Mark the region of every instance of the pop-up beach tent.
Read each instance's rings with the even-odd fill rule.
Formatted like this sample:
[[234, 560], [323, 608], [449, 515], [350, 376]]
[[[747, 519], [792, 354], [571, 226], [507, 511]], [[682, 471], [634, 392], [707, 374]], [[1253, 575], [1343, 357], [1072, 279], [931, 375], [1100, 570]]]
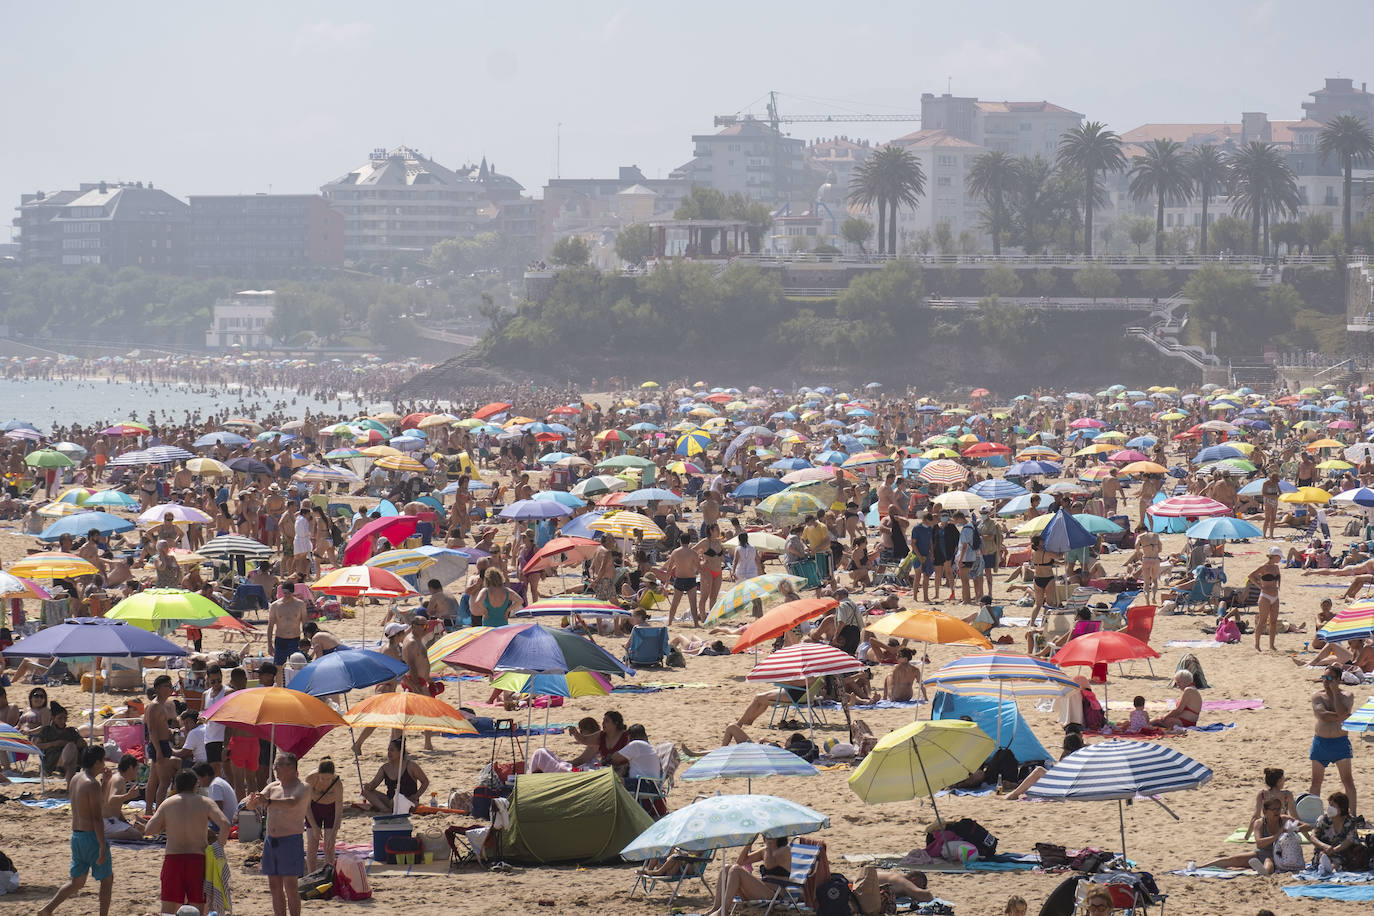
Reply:
[[589, 863], [617, 859], [621, 850], [653, 824], [652, 818], [625, 788], [612, 768], [604, 768], [580, 773], [527, 774], [518, 777], [509, 805], [510, 827], [501, 833], [500, 858], [515, 863], [541, 864], [556, 862]]
[[1018, 763], [1037, 762], [1052, 758], [1023, 718], [1013, 700], [1003, 700], [1000, 704], [1000, 732], [998, 723], [999, 703], [996, 697], [963, 696], [944, 691], [937, 691], [934, 698], [932, 719], [956, 719], [966, 715], [990, 736], [1001, 734], [1001, 744], [1013, 752]]

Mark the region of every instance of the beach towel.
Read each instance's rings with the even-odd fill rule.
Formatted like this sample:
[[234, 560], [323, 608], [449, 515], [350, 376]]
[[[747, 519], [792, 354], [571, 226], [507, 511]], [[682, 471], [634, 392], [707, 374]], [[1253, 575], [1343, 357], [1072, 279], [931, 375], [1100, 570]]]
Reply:
[[221, 842], [208, 844], [205, 851], [205, 878], [204, 882], [205, 910], [219, 914], [230, 914], [233, 910], [232, 898], [230, 892], [230, 872], [227, 857]]
[[1196, 878], [1229, 880], [1245, 875], [1253, 874], [1249, 869], [1229, 869], [1203, 866], [1190, 870], [1185, 868], [1170, 871], [1169, 874]]
[[889, 709], [908, 708], [915, 708], [923, 705], [927, 705], [927, 701], [923, 700], [901, 701], [883, 700], [866, 704], [856, 704], [849, 707], [853, 710]]
[[[1246, 827], [1242, 826], [1237, 828], [1231, 835], [1226, 838], [1225, 842], [1232, 843], [1237, 843], [1254, 844], [1253, 836], [1249, 839], [1245, 839]], [[1311, 845], [1311, 840], [1298, 833], [1302, 844], [1307, 845]]]
[[54, 810], [58, 810], [70, 807], [70, 802], [65, 799], [44, 798], [42, 799], [19, 799], [20, 803], [26, 807], [46, 809]]
[[1374, 873], [1342, 871], [1324, 875], [1319, 874], [1316, 868], [1310, 866], [1292, 876], [1298, 881], [1345, 885], [1352, 884], [1374, 884]]
[[1218, 642], [1214, 639], [1208, 639], [1204, 640], [1170, 640], [1165, 643], [1165, 647], [1174, 648], [1203, 649], [1219, 647], [1227, 644]]
[[950, 872], [1002, 872], [1032, 870], [1040, 866], [1038, 854], [1000, 853], [988, 859], [978, 859], [964, 864], [931, 858], [922, 854], [914, 861], [911, 854], [881, 854], [853, 854], [843, 856], [844, 861], [862, 865], [874, 865], [880, 867], [915, 867], [925, 871]]
[[[1260, 698], [1251, 698], [1247, 699], [1215, 700], [1203, 700], [1202, 711], [1224, 711], [1255, 710], [1264, 708], [1264, 701]], [[1146, 701], [1146, 710], [1164, 711], [1172, 708], [1175, 704], [1169, 701]], [[1129, 710], [1133, 708], [1132, 702], [1128, 700], [1114, 700], [1109, 702], [1108, 708], [1112, 710]]]
[[1331, 883], [1301, 885], [1289, 885], [1282, 888], [1289, 897], [1321, 898], [1352, 902], [1367, 901], [1374, 901], [1374, 886], [1366, 885], [1362, 886]]
[[996, 786], [985, 785], [975, 789], [961, 788], [956, 788], [940, 790], [936, 793], [937, 797], [943, 797], [948, 795], [965, 796], [974, 796], [981, 797], [993, 794], [996, 790]]

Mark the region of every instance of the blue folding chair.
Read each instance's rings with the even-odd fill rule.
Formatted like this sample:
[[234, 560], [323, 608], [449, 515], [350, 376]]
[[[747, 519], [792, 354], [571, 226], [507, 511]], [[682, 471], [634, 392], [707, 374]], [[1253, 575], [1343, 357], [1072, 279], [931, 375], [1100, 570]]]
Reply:
[[781, 902], [794, 911], [800, 912], [804, 904], [803, 887], [814, 871], [819, 857], [821, 847], [795, 838], [790, 842], [791, 866], [789, 875], [785, 878], [778, 876], [763, 876], [762, 880], [767, 884], [775, 886], [776, 890], [765, 911], [765, 916], [769, 916], [777, 904]]
[[662, 666], [670, 650], [668, 629], [663, 627], [636, 626], [632, 631], [625, 659], [630, 666], [638, 668]]

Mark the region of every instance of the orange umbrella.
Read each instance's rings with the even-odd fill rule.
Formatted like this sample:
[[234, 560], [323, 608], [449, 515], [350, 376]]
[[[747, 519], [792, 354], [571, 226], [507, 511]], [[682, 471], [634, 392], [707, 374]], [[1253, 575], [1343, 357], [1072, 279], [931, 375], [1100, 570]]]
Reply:
[[337, 596], [354, 597], [398, 598], [418, 594], [406, 582], [394, 573], [382, 567], [360, 566], [347, 566], [332, 570], [310, 585], [311, 590]]
[[773, 609], [749, 625], [741, 632], [732, 652], [739, 653], [767, 640], [775, 638], [803, 622], [827, 613], [838, 605], [838, 600], [813, 598], [786, 602]]
[[463, 713], [439, 699], [421, 694], [402, 691], [371, 695], [348, 709], [345, 719], [353, 727], [389, 728], [403, 730], [448, 732], [460, 734], [475, 734], [477, 730]]
[[504, 402], [491, 402], [473, 412], [473, 416], [479, 419], [487, 419], [510, 409], [512, 405]]
[[330, 706], [309, 694], [278, 687], [257, 687], [233, 692], [204, 712], [204, 719], [251, 731], [285, 751], [299, 755], [306, 753], [331, 729], [348, 724]]

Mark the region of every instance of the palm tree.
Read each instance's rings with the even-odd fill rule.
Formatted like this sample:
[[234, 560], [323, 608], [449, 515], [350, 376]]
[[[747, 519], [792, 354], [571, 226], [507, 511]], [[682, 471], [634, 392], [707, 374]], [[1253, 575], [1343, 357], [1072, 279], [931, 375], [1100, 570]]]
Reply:
[[982, 198], [988, 208], [985, 213], [986, 225], [992, 237], [993, 251], [994, 256], [1000, 255], [1001, 234], [1007, 228], [1008, 218], [1006, 195], [1013, 193], [1019, 178], [1019, 161], [1003, 151], [991, 151], [975, 157], [966, 178], [966, 187], [970, 193]]
[[888, 228], [886, 239], [886, 253], [895, 255], [897, 251], [897, 222], [898, 210], [903, 206], [915, 209], [924, 195], [926, 178], [919, 162], [907, 149], [890, 144], [876, 150], [863, 165], [872, 165], [880, 195], [880, 222], [882, 218], [882, 200], [886, 201]]
[[1189, 157], [1189, 167], [1201, 204], [1201, 224], [1199, 244], [1199, 254], [1204, 258], [1207, 253], [1208, 207], [1213, 191], [1224, 186], [1227, 179], [1228, 172], [1225, 158], [1215, 146], [1207, 145], [1195, 149]]
[[1092, 256], [1092, 221], [1093, 207], [1100, 195], [1099, 175], [1123, 170], [1126, 166], [1119, 136], [1100, 122], [1093, 121], [1069, 130], [1060, 139], [1057, 156], [1057, 163], [1060, 169], [1081, 177], [1085, 191], [1083, 200], [1084, 218], [1084, 251], [1087, 256]]
[[1132, 198], [1138, 201], [1154, 197], [1156, 201], [1155, 256], [1162, 259], [1164, 242], [1164, 205], [1187, 203], [1193, 196], [1193, 183], [1189, 171], [1187, 158], [1180, 143], [1169, 139], [1157, 139], [1145, 146], [1145, 154], [1133, 157], [1133, 166], [1130, 173], [1129, 191]]
[[1351, 232], [1351, 211], [1352, 169], [1357, 160], [1364, 161], [1374, 158], [1374, 136], [1364, 121], [1353, 115], [1340, 115], [1328, 122], [1319, 133], [1318, 150], [1324, 157], [1333, 154], [1339, 156], [1343, 170], [1343, 206], [1342, 223], [1343, 237], [1348, 245]]
[[875, 153], [854, 169], [849, 185], [847, 200], [849, 204], [866, 209], [877, 206], [877, 249], [879, 254], [885, 253], [886, 231], [886, 215], [887, 199], [883, 191]]
[[1052, 168], [1044, 158], [1038, 155], [1033, 157], [1019, 157], [1016, 163], [1016, 180], [1012, 196], [1012, 223], [1015, 229], [1015, 234], [1025, 252], [1036, 253], [1038, 249], [1037, 228], [1048, 221], [1052, 203], [1050, 199]]
[[[1271, 217], [1293, 216], [1297, 214], [1301, 199], [1295, 176], [1285, 163], [1279, 149], [1271, 143], [1252, 141], [1232, 154], [1228, 160], [1233, 212], [1251, 220], [1252, 247], [1263, 256], [1268, 257], [1270, 235], [1269, 230]], [[1261, 227], [1263, 231], [1263, 249], [1259, 246]]]

